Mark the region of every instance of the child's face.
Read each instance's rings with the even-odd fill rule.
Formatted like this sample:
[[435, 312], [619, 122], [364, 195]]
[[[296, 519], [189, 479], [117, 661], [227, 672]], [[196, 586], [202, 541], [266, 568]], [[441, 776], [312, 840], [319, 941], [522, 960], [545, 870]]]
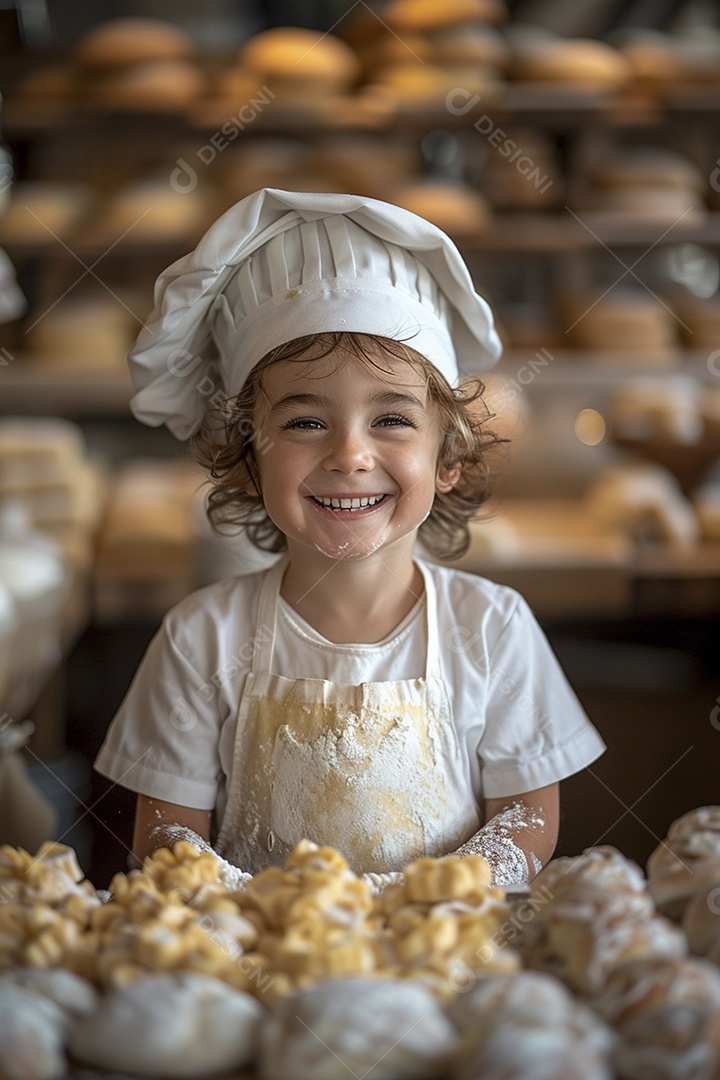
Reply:
[[390, 545], [403, 545], [411, 552], [418, 528], [430, 511], [436, 492], [451, 489], [453, 477], [437, 463], [442, 439], [435, 403], [429, 398], [425, 379], [408, 364], [379, 353], [378, 360], [390, 374], [377, 373], [354, 357], [335, 354], [307, 362], [284, 360], [268, 368], [263, 374], [261, 395], [254, 414], [258, 429], [255, 455], [264, 505], [269, 516], [286, 537], [291, 555], [296, 546], [310, 547], [333, 559], [361, 558]]

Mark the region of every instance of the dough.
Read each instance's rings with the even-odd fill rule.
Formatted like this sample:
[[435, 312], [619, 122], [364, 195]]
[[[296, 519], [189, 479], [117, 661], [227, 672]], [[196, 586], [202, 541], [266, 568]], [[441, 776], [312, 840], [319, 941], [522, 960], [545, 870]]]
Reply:
[[475, 1043], [482, 1033], [496, 1025], [499, 1019], [513, 1019], [528, 1026], [541, 1026], [550, 1023], [558, 1028], [568, 1026], [577, 1014], [587, 1020], [587, 1011], [578, 1005], [570, 993], [560, 981], [551, 975], [535, 971], [523, 971], [513, 975], [491, 975], [481, 979], [467, 993], [458, 995], [447, 1012], [466, 1042]]
[[162, 974], [148, 977], [110, 991], [101, 1000], [98, 1008], [78, 1021], [69, 1033], [68, 1046], [71, 1056], [86, 1065], [135, 1073], [149, 1077], [176, 1077], [205, 1076], [218, 1071], [242, 1069], [255, 1057], [257, 1033], [263, 1007], [248, 994], [234, 989], [219, 980], [196, 974]]
[[454, 1076], [455, 1080], [504, 1080], [511, 1077], [521, 1077], [525, 1080], [556, 1080], [560, 1077], [587, 1080], [603, 1080], [611, 1077], [610, 1056], [616, 1042], [611, 1030], [585, 1006], [578, 1002], [554, 977], [534, 972], [523, 972], [509, 977], [486, 977], [465, 995], [458, 998], [450, 1010], [450, 1016], [464, 1036], [464, 1050]]
[[696, 889], [704, 883], [715, 884], [720, 878], [720, 806], [706, 806], [693, 809], [672, 822], [666, 836], [650, 855], [647, 862], [648, 889], [659, 911], [672, 918], [680, 919], [689, 900]]
[[66, 1032], [72, 1019], [89, 1013], [96, 1005], [97, 993], [88, 981], [62, 969], [38, 969], [21, 967], [0, 974], [0, 1080], [54, 1080], [65, 1075], [67, 1068], [64, 1046]]
[[717, 1076], [720, 1037], [718, 1033], [717, 1011], [705, 1003], [676, 1002], [659, 1009], [640, 1013], [623, 1027], [616, 1055], [617, 1071], [622, 1078], [651, 1078], [655, 1080], [701, 1080]]
[[523, 949], [528, 967], [554, 974], [579, 994], [590, 996], [600, 995], [611, 974], [622, 966], [639, 958], [681, 958], [688, 952], [685, 936], [674, 924], [656, 914], [638, 866], [610, 846], [589, 849], [576, 859], [565, 858], [551, 861], [531, 883], [532, 902], [539, 903], [532, 917], [523, 928]]
[[67, 1065], [63, 1047], [63, 1041], [66, 1024], [66, 1016], [62, 1009], [52, 1001], [25, 988], [4, 983], [0, 988], [0, 1080], [54, 1080], [65, 1075]]
[[353, 978], [328, 981], [279, 1001], [262, 1026], [260, 1040], [260, 1073], [265, 1080], [348, 1080], [348, 1076], [370, 1080], [416, 1080], [445, 1073], [457, 1047], [457, 1034], [449, 1019], [427, 989], [410, 981]]
[[0, 991], [10, 988], [17, 988], [42, 997], [60, 1008], [67, 1017], [81, 1016], [91, 1012], [97, 1005], [98, 993], [89, 981], [67, 970], [60, 968], [45, 969], [29, 967], [20, 967], [0, 974]]
[[555, 1029], [550, 1022], [546, 1026], [528, 1028], [507, 1024], [490, 1031], [486, 1039], [479, 1043], [470, 1056], [452, 1076], [452, 1080], [560, 1080], [611, 1080], [614, 1074], [606, 1055], [592, 1053], [583, 1039], [565, 1029]]

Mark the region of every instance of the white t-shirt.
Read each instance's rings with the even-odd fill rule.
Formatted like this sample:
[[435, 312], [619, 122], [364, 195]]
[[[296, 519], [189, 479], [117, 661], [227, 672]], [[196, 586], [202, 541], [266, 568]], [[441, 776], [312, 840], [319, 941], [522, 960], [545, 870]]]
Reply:
[[[588, 720], [525, 600], [513, 590], [467, 572], [424, 562], [436, 583], [441, 664], [458, 741], [467, 760], [468, 799], [499, 798], [546, 786], [581, 770], [605, 751], [604, 743]], [[99, 772], [128, 788], [150, 797], [191, 807], [216, 811], [216, 820], [221, 822], [229, 788], [239, 704], [246, 676], [251, 669], [255, 636], [271, 634], [270, 627], [256, 625], [262, 573], [225, 579], [195, 592], [171, 610], [148, 648], [123, 703], [112, 722], [94, 765]], [[322, 637], [280, 598], [273, 656], [273, 672], [288, 678], [315, 678], [350, 684], [424, 677], [427, 635], [422, 599], [386, 639], [374, 644], [336, 644]]]

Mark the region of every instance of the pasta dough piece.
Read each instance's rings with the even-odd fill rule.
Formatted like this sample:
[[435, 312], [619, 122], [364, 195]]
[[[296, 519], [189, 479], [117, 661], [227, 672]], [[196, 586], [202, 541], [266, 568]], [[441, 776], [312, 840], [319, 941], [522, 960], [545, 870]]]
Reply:
[[84, 1064], [107, 1069], [125, 1071], [149, 1077], [179, 1077], [202, 1076], [218, 1071], [245, 1068], [255, 1056], [258, 1029], [263, 1007], [247, 993], [235, 990], [219, 980], [192, 974], [170, 974], [149, 977], [109, 991], [101, 1000], [98, 1008], [78, 1021], [70, 1031], [68, 1046], [71, 1055]]
[[449, 1019], [427, 988], [412, 982], [357, 978], [330, 980], [281, 1000], [263, 1023], [260, 1038], [260, 1073], [265, 1080], [347, 1080], [348, 1075], [373, 1080], [417, 1080], [445, 1072], [457, 1049], [457, 1034]]

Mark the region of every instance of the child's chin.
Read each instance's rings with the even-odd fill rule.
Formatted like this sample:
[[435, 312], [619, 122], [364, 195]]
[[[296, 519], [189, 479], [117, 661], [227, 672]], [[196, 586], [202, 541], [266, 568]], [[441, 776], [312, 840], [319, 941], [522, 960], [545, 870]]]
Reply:
[[353, 538], [335, 543], [328, 542], [324, 543], [315, 542], [314, 546], [317, 551], [326, 557], [337, 561], [354, 560], [364, 558], [373, 554], [385, 545], [386, 537], [382, 536], [374, 540], [360, 540]]

